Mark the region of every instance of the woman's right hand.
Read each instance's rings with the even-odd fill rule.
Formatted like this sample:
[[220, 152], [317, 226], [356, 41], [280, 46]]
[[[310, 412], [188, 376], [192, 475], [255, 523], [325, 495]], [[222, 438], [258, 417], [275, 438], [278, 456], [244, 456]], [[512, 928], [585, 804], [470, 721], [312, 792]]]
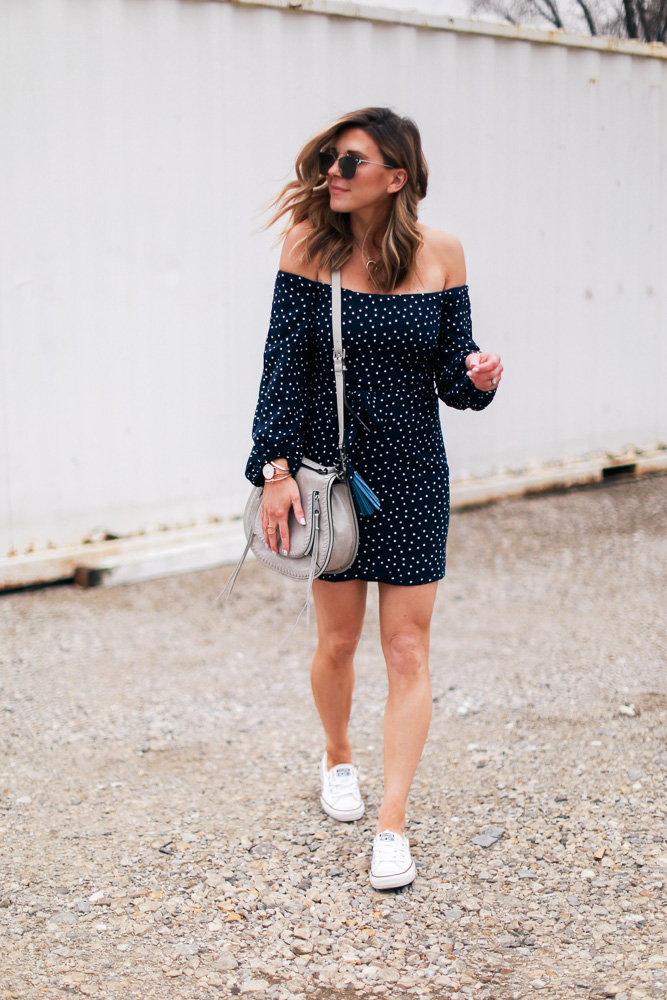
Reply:
[[279, 537], [286, 555], [289, 551], [289, 540], [288, 517], [292, 507], [296, 518], [302, 525], [306, 524], [298, 487], [294, 478], [290, 476], [277, 482], [266, 481], [264, 488], [262, 502], [261, 520], [265, 543], [277, 554]]

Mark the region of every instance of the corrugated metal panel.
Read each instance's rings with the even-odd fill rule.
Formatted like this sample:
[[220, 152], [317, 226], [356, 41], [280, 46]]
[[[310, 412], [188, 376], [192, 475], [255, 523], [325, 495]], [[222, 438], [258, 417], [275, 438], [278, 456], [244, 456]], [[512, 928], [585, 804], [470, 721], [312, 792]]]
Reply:
[[[466, 248], [477, 338], [503, 353], [508, 373], [497, 402], [484, 414], [445, 413], [445, 434], [454, 475], [482, 475], [503, 467], [519, 468], [632, 444], [650, 448], [667, 439], [664, 303], [667, 138], [666, 61], [649, 47], [613, 52], [600, 45], [546, 44], [528, 32], [475, 30], [427, 19], [328, 16], [262, 6], [170, 0], [24, 1], [3, 4], [0, 49], [1, 218], [0, 271], [0, 552], [77, 543], [94, 531], [121, 534], [235, 514], [245, 501], [244, 465], [277, 257], [268, 234], [253, 234], [261, 207], [286, 178], [299, 145], [320, 124], [342, 111], [367, 104], [390, 104], [418, 119], [432, 171], [431, 191], [421, 214], [425, 222], [457, 232]], [[336, 16], [349, 5], [327, 3]]]

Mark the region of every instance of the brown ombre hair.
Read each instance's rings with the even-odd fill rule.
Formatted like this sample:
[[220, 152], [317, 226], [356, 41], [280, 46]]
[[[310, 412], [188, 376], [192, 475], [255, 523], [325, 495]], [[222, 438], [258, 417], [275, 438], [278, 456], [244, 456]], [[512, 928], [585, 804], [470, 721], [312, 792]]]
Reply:
[[390, 109], [370, 107], [344, 115], [309, 140], [298, 155], [295, 166], [297, 177], [285, 186], [272, 203], [274, 210], [268, 226], [289, 215], [286, 231], [307, 220], [312, 227], [302, 240], [301, 259], [309, 263], [316, 259], [321, 266], [333, 269], [341, 269], [353, 253], [353, 239], [349, 214], [336, 212], [330, 208], [330, 197], [326, 179], [319, 173], [318, 152], [331, 146], [343, 131], [353, 128], [363, 129], [376, 143], [385, 164], [406, 169], [407, 181], [399, 191], [392, 195], [391, 211], [382, 240], [380, 262], [370, 277], [381, 291], [391, 292], [414, 270], [417, 254], [423, 241], [417, 225], [417, 205], [427, 192], [428, 168], [422, 151], [420, 134], [413, 119], [400, 116]]

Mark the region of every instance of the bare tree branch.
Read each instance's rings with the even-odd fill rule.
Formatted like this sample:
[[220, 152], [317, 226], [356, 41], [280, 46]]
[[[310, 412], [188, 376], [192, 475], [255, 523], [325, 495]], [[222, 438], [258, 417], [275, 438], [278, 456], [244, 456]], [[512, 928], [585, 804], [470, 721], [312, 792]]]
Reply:
[[[551, 0], [533, 0], [534, 3], [539, 13], [553, 24], [557, 29], [563, 29], [564, 25], [559, 13], [556, 3]], [[541, 9], [541, 3], [547, 8], [548, 13]]]
[[625, 14], [625, 20], [628, 38], [637, 39], [639, 36], [635, 14], [632, 3], [632, 0], [623, 0], [623, 6]]
[[661, 5], [661, 9], [658, 24], [657, 40], [664, 43], [667, 42], [667, 0], [665, 0]]
[[644, 37], [645, 40], [650, 41], [650, 31], [645, 10], [643, 5], [642, 0], [635, 0], [637, 10]]
[[667, 41], [667, 0], [659, 0], [650, 11], [653, 21], [652, 40], [663, 42]]
[[473, 0], [472, 13], [483, 10], [492, 12], [510, 24], [545, 23], [556, 28], [576, 32], [587, 31], [592, 35], [606, 34], [622, 38], [667, 42], [667, 0]]
[[589, 28], [590, 34], [594, 36], [597, 35], [596, 25], [589, 8], [585, 0], [577, 0], [578, 4], [581, 8]]

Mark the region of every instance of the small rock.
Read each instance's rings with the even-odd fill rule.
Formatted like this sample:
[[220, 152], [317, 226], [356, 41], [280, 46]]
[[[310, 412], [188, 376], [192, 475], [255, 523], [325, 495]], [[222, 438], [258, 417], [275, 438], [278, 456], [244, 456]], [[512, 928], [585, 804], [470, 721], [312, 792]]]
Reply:
[[223, 951], [216, 962], [214, 963], [214, 967], [219, 971], [232, 971], [238, 968], [238, 963], [233, 954], [229, 951]]
[[265, 992], [271, 986], [267, 980], [257, 978], [245, 981], [241, 984], [240, 989], [241, 993]]
[[262, 857], [266, 857], [273, 853], [274, 848], [272, 843], [268, 841], [264, 841], [257, 844], [250, 848], [249, 853], [256, 856]]
[[174, 950], [177, 954], [187, 956], [196, 956], [199, 952], [199, 945], [192, 943], [183, 942], [175, 945]]
[[501, 826], [489, 825], [479, 834], [472, 838], [472, 843], [483, 848], [489, 848], [499, 841], [505, 833], [505, 829]]
[[471, 842], [477, 846], [484, 848], [488, 848], [492, 846], [497, 842], [497, 838], [491, 836], [487, 834], [479, 834], [472, 838]]
[[449, 909], [444, 910], [443, 916], [447, 919], [457, 920], [461, 918], [464, 914], [463, 910], [457, 907], [454, 907]]
[[394, 983], [398, 982], [400, 975], [398, 971], [394, 968], [386, 967], [380, 968], [380, 977], [382, 981], [390, 983]]
[[618, 712], [619, 715], [632, 718], [637, 717], [641, 714], [640, 708], [633, 703], [619, 705]]
[[77, 917], [71, 910], [63, 910], [51, 916], [48, 922], [50, 925], [71, 924], [77, 924]]
[[305, 941], [297, 938], [293, 943], [291, 947], [292, 952], [297, 955], [302, 955], [311, 954], [313, 951], [313, 945], [311, 941]]
[[622, 923], [628, 925], [633, 925], [639, 927], [646, 925], [646, 919], [643, 915], [639, 914], [626, 914], [622, 919]]
[[610, 998], [616, 997], [621, 991], [621, 987], [614, 985], [605, 985], [602, 990], [603, 996]]
[[545, 984], [542, 980], [537, 979], [532, 981], [531, 980], [530, 986], [534, 989], [540, 989], [544, 988]]
[[510, 934], [504, 934], [496, 937], [496, 942], [500, 948], [513, 948], [517, 946], [518, 942], [514, 936]]

